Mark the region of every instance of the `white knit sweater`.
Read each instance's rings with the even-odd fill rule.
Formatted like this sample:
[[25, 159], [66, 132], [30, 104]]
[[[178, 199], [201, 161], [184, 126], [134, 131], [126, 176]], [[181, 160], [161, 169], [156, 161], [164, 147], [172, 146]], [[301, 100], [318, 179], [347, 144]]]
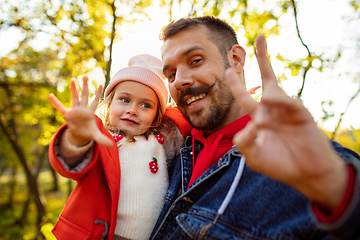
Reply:
[[[165, 196], [168, 186], [168, 179], [167, 166], [163, 147], [152, 133], [147, 139], [143, 136], [135, 136], [136, 142], [121, 143], [126, 142], [126, 137], [118, 142], [119, 148], [119, 154], [121, 171], [120, 188], [120, 194], [118, 208], [118, 216], [115, 230], [115, 234], [130, 239], [148, 239], [154, 227], [165, 200]], [[149, 163], [153, 160], [153, 156], [157, 159], [158, 167], [158, 172], [154, 173], [150, 171]]]
[[[126, 142], [127, 138], [125, 137], [117, 143], [119, 152], [121, 174], [120, 185], [120, 192], [118, 208], [118, 216], [114, 234], [126, 238], [135, 240], [148, 239], [156, 223], [158, 217], [163, 206], [169, 182], [168, 179], [167, 164], [173, 160], [174, 156], [178, 154], [181, 147], [185, 143], [180, 131], [173, 122], [169, 120], [167, 125], [163, 125], [158, 128], [162, 131], [171, 133], [164, 136], [165, 142], [161, 145], [152, 133], [146, 140], [145, 136], [135, 136], [136, 142]], [[93, 147], [93, 141], [83, 147], [77, 147], [73, 146], [68, 142], [67, 138], [61, 137], [56, 146], [57, 152], [60, 152], [59, 147], [59, 141], [63, 147], [61, 152], [66, 155], [66, 159], [79, 156], [83, 156], [82, 160], [75, 168], [70, 168], [66, 163], [63, 158], [59, 156], [59, 159], [66, 170], [76, 172], [81, 171], [86, 167], [92, 158], [92, 151], [87, 151]], [[153, 160], [153, 156], [157, 159], [158, 166], [158, 170], [155, 174], [150, 171], [149, 163]], [[111, 136], [116, 134], [110, 132]]]

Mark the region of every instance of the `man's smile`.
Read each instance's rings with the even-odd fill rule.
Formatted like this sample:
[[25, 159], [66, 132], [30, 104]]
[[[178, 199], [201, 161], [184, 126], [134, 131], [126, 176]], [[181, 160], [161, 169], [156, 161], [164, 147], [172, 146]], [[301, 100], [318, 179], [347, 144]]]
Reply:
[[203, 98], [207, 95], [206, 93], [202, 93], [196, 96], [194, 96], [190, 98], [186, 101], [187, 105], [190, 105], [196, 101]]

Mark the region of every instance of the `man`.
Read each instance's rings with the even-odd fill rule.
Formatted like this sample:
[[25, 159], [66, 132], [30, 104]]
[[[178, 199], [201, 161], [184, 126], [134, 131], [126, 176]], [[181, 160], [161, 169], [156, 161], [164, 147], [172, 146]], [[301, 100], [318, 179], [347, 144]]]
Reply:
[[[264, 94], [260, 103], [254, 102], [246, 91], [243, 70], [245, 62], [245, 51], [237, 42], [235, 31], [226, 23], [214, 17], [207, 16], [196, 18], [186, 18], [171, 22], [162, 32], [164, 43], [162, 49], [163, 71], [169, 82], [169, 90], [178, 107], [194, 128], [181, 153], [170, 168], [171, 179], [165, 205], [153, 232], [152, 239], [327, 239], [331, 237], [342, 239], [355, 239], [360, 237], [360, 224], [358, 220], [360, 215], [359, 186], [359, 156], [353, 152], [327, 140], [318, 129], [310, 114], [302, 105], [300, 101], [289, 98], [279, 87], [266, 54], [265, 37], [259, 36], [256, 42], [256, 52], [262, 77]], [[232, 137], [237, 148], [233, 147]]]

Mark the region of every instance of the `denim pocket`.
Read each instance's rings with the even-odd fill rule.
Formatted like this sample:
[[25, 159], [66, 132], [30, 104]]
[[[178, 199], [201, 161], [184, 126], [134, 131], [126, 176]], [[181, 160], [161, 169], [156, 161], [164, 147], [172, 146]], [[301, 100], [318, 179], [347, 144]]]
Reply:
[[213, 224], [214, 218], [211, 219], [204, 216], [198, 215], [194, 215], [183, 213], [178, 215], [176, 219], [183, 232], [189, 236], [189, 238], [193, 239], [206, 240], [204, 239], [222, 240], [226, 239], [233, 240], [253, 239], [254, 240], [263, 240], [266, 238], [255, 236], [244, 231], [230, 229], [233, 227], [227, 226], [219, 221], [215, 224]]

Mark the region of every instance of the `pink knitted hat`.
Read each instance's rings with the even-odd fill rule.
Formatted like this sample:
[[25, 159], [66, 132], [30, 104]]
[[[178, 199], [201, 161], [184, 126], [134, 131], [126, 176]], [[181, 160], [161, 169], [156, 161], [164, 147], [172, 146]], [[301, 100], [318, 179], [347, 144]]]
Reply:
[[128, 67], [122, 69], [117, 72], [113, 77], [110, 82], [105, 91], [105, 98], [109, 95], [113, 88], [115, 88], [118, 83], [125, 81], [133, 81], [141, 83], [149, 87], [157, 94], [159, 101], [162, 114], [164, 114], [166, 107], [168, 99], [168, 92], [164, 81], [165, 78], [162, 72], [162, 62], [157, 58], [147, 54], [140, 54], [142, 55], [137, 55], [131, 58], [128, 63]]

